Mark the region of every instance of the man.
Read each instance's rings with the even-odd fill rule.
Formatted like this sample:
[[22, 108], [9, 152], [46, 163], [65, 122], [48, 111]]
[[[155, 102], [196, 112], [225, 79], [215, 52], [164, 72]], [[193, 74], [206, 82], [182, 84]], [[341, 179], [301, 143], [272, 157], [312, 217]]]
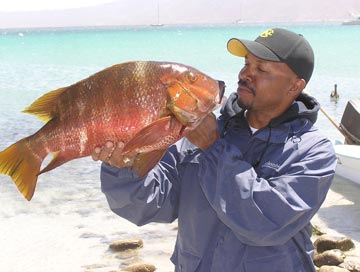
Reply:
[[[304, 272], [315, 271], [312, 261], [313, 246], [310, 239], [312, 229], [309, 222], [323, 202], [333, 179], [336, 161], [332, 145], [313, 125], [316, 120], [319, 106], [316, 100], [302, 92], [312, 75], [314, 60], [312, 48], [304, 37], [284, 29], [272, 29], [262, 33], [255, 41], [231, 39], [226, 47], [234, 55], [245, 58], [245, 64], [239, 74], [239, 86], [236, 93], [231, 95], [222, 109], [217, 122], [210, 115], [191, 135], [171, 146], [157, 166], [141, 179], [124, 164], [121, 152], [124, 143], [119, 143], [114, 149], [112, 143], [108, 143], [102, 148], [96, 148], [92, 156], [96, 160], [109, 161], [102, 165], [101, 175], [102, 189], [106, 196], [110, 207], [115, 213], [138, 225], [143, 225], [152, 222], [171, 222], [178, 219], [178, 235], [172, 261], [175, 265], [175, 271], [222, 271], [248, 271]], [[205, 137], [197, 138], [205, 133]]]

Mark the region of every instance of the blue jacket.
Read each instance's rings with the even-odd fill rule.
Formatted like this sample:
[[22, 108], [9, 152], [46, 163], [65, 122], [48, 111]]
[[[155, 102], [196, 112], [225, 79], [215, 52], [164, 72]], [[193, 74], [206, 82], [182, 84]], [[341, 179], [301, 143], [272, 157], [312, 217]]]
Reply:
[[218, 120], [221, 138], [203, 153], [185, 139], [171, 146], [156, 167], [145, 178], [140, 179], [127, 168], [119, 169], [104, 163], [101, 172], [102, 190], [106, 195], [110, 208], [117, 214], [138, 225], [142, 225], [152, 222], [171, 222], [178, 219], [178, 233], [175, 249], [171, 259], [175, 266], [175, 271], [228, 272], [308, 272], [315, 271], [312, 262], [313, 246], [310, 238], [312, 230], [310, 220], [323, 203], [334, 176], [336, 159], [331, 142], [319, 133], [313, 124], [316, 120], [319, 105], [312, 97], [302, 94], [286, 113], [270, 122], [268, 126], [259, 130], [252, 135], [243, 112], [236, 103], [237, 97], [235, 93], [229, 97]]

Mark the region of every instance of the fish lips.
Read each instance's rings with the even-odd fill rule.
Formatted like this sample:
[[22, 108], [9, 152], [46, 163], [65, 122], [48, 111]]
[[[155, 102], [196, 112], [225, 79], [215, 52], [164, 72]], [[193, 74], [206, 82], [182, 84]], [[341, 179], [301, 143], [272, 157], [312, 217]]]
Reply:
[[224, 95], [226, 86], [224, 81], [218, 80], [219, 90], [219, 104], [220, 104]]

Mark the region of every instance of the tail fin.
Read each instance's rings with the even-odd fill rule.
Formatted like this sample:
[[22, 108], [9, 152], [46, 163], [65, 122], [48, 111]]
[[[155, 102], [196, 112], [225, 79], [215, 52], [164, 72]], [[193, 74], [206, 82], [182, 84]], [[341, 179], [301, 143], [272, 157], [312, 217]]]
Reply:
[[42, 160], [41, 158], [29, 150], [27, 146], [27, 142], [26, 137], [1, 152], [0, 153], [0, 173], [10, 176], [16, 185], [18, 189], [23, 195], [26, 199], [30, 201], [34, 193], [37, 181], [39, 171], [41, 166]]

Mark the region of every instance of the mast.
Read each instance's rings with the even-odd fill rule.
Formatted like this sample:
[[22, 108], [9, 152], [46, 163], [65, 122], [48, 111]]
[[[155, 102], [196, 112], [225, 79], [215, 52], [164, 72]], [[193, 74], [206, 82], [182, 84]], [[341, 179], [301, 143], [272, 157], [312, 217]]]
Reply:
[[157, 0], [157, 23], [155, 24], [150, 25], [153, 26], [162, 26], [164, 25], [160, 23], [160, 4], [159, 2], [161, 1]]

